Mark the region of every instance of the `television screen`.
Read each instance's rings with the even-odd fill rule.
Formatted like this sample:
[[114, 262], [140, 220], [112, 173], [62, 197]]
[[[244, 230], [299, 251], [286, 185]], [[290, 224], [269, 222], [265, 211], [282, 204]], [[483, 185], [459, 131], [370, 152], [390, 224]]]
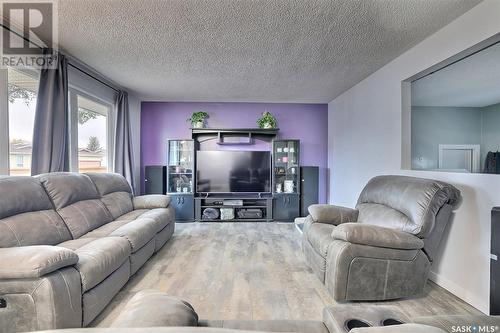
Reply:
[[229, 193], [233, 192], [256, 193], [263, 193], [271, 191], [271, 159], [270, 152], [262, 151], [198, 151], [196, 163], [197, 169], [197, 193]]

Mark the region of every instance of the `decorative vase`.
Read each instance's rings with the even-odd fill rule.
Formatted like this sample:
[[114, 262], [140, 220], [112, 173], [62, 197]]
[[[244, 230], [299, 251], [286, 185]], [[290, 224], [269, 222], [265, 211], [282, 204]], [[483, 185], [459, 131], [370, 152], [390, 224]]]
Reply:
[[192, 123], [193, 128], [204, 128], [204, 123], [203, 121], [199, 121], [201, 122]]

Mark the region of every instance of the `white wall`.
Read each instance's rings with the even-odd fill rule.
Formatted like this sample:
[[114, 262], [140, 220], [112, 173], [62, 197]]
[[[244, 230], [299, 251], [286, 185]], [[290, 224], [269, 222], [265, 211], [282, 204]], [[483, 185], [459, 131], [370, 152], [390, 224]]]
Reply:
[[484, 312], [488, 312], [489, 306], [490, 211], [493, 206], [500, 205], [500, 176], [475, 174], [460, 174], [402, 170], [402, 81], [427, 68], [500, 32], [500, 0], [486, 0], [474, 8], [373, 74], [334, 100], [329, 105], [329, 141], [330, 203], [354, 206], [358, 195], [365, 183], [373, 176], [383, 174], [403, 174], [445, 180], [455, 185], [462, 191], [464, 202], [456, 212], [456, 216], [445, 238], [441, 253], [433, 268], [432, 278], [439, 284]]

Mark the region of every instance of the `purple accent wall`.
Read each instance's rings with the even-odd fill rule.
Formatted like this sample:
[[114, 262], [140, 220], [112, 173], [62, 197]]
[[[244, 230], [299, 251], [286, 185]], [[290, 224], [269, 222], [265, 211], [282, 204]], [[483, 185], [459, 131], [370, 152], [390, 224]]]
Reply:
[[[270, 103], [211, 103], [189, 102], [142, 102], [141, 109], [141, 191], [144, 191], [144, 165], [166, 165], [166, 145], [167, 139], [184, 139], [191, 138], [190, 125], [186, 120], [194, 111], [204, 111], [209, 113], [208, 127], [217, 128], [257, 128], [256, 120], [266, 109], [277, 117], [279, 130], [278, 139], [301, 139], [301, 166], [320, 166], [320, 184], [319, 193], [320, 203], [326, 203], [327, 197], [327, 162], [328, 122], [328, 104], [292, 104]], [[269, 144], [257, 141], [255, 145], [247, 146], [223, 146], [214, 145], [208, 149], [237, 149], [258, 150], [268, 149]]]

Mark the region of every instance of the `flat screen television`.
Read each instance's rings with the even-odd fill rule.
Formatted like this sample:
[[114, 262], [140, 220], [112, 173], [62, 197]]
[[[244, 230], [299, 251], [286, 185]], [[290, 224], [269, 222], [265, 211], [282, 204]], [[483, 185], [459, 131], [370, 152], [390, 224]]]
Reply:
[[197, 174], [196, 188], [198, 193], [231, 193], [235, 192], [244, 193], [266, 193], [271, 192], [271, 157], [270, 152], [264, 151], [198, 151], [196, 160]]

